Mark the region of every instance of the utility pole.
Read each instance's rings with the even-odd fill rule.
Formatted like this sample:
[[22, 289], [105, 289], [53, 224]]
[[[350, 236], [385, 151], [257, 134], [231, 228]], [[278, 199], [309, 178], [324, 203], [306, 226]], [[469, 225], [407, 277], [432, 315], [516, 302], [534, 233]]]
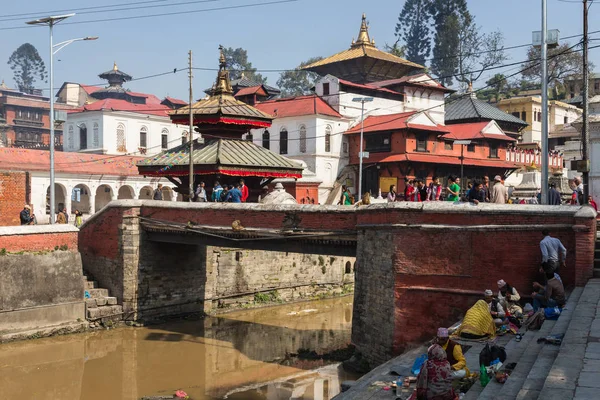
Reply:
[[193, 157], [193, 134], [194, 130], [193, 117], [193, 97], [192, 82], [193, 78], [192, 65], [192, 52], [190, 49], [189, 54], [189, 119], [189, 188], [189, 192], [188, 201], [191, 202], [193, 201], [194, 191], [194, 180]]
[[582, 172], [583, 194], [583, 204], [588, 204], [588, 200], [590, 192], [589, 183], [589, 172], [590, 168], [589, 155], [589, 123], [588, 119], [589, 101], [589, 81], [588, 50], [588, 44], [589, 40], [588, 35], [588, 0], [583, 0], [583, 90], [582, 94], [583, 98], [582, 129], [582, 166], [578, 169]]
[[541, 203], [545, 205], [548, 204], [548, 184], [549, 164], [548, 133], [548, 94], [547, 71], [547, 6], [546, 8], [547, 0], [542, 0], [542, 15], [541, 38], [541, 65], [542, 97], [542, 123], [541, 142], [542, 140], [541, 159], [542, 168], [541, 175]]

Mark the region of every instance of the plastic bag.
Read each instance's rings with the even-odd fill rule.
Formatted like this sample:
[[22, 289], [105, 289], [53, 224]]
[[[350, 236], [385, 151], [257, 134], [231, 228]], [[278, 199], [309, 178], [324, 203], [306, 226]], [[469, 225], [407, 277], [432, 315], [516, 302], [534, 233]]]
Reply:
[[544, 309], [544, 313], [545, 319], [550, 320], [557, 320], [560, 315], [562, 310], [558, 307], [548, 307]]
[[533, 311], [533, 307], [530, 303], [526, 303], [524, 307], [523, 306], [523, 311], [526, 315], [527, 314], [532, 311]]
[[421, 356], [417, 357], [411, 369], [411, 373], [415, 375], [418, 375], [421, 369], [421, 368], [427, 359], [427, 354], [422, 354]]
[[484, 365], [482, 364], [480, 367], [480, 383], [482, 387], [484, 387], [489, 383], [490, 379], [488, 375], [487, 371]]

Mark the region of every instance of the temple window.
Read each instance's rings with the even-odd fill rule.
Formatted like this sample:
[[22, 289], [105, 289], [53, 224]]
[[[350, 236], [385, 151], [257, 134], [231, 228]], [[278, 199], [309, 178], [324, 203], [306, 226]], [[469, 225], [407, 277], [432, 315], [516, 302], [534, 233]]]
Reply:
[[119, 123], [116, 130], [117, 134], [117, 151], [120, 152], [127, 152], [126, 145], [125, 128], [124, 124], [120, 123]]
[[139, 147], [142, 148], [146, 148], [147, 146], [147, 129], [145, 126], [141, 128], [140, 133], [140, 142]]
[[524, 121], [526, 121], [527, 117], [527, 115], [526, 111], [522, 111], [521, 114], [521, 119]]
[[270, 134], [268, 130], [265, 130], [262, 136], [262, 147], [267, 148], [265, 149], [270, 149]]
[[475, 144], [471, 144], [467, 145], [467, 151], [470, 152], [475, 152]]
[[82, 124], [77, 127], [79, 127], [80, 145], [80, 149], [83, 150], [87, 149], [87, 128], [85, 124]]
[[426, 152], [427, 150], [427, 141], [425, 136], [417, 136], [416, 145], [416, 151], [422, 152]]
[[490, 144], [489, 148], [490, 152], [490, 158], [498, 158], [498, 146], [494, 144]]
[[300, 136], [299, 145], [299, 150], [302, 154], [307, 152], [307, 144], [306, 129], [305, 125], [301, 125], [299, 131], [299, 138]]
[[288, 154], [288, 132], [286, 128], [285, 127], [280, 129], [280, 154]]
[[328, 125], [326, 126], [325, 143], [325, 152], [331, 152], [331, 135], [332, 129], [330, 125]]
[[390, 133], [380, 133], [382, 134], [371, 135], [365, 136], [365, 151], [370, 152], [388, 152], [392, 150], [390, 144], [391, 140]]
[[445, 145], [444, 143], [445, 150], [453, 150], [453, 143], [451, 142], [445, 142]]
[[99, 125], [98, 123], [94, 123], [93, 126], [93, 143], [92, 143], [94, 148], [98, 148], [99, 146]]
[[167, 128], [163, 128], [161, 132], [161, 148], [164, 150], [168, 149], [168, 136], [169, 132]]
[[323, 83], [323, 96], [328, 96], [330, 93], [330, 83], [326, 82], [327, 83]]

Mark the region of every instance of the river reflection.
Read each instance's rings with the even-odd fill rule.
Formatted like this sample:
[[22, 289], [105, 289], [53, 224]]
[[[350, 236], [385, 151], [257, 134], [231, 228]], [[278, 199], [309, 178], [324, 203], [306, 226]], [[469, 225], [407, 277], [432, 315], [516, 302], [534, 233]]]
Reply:
[[144, 396], [169, 395], [178, 389], [185, 390], [194, 399], [264, 399], [273, 400], [304, 399], [327, 400], [339, 392], [339, 380], [343, 378], [335, 365], [318, 368], [314, 362], [299, 361], [285, 356], [304, 348], [322, 353], [346, 347], [350, 340], [352, 309], [352, 296], [335, 299], [243, 311], [193, 321], [181, 321], [144, 328], [126, 328], [0, 345], [0, 395], [1, 399], [70, 400], [104, 400], [111, 399], [136, 400]]

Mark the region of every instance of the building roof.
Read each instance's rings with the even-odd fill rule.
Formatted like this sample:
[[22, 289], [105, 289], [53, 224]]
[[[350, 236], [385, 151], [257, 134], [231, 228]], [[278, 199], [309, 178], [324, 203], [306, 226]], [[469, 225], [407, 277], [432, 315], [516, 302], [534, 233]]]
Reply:
[[[236, 176], [255, 176], [289, 178], [302, 178], [302, 165], [256, 144], [250, 141], [235, 139], [211, 139], [202, 144], [195, 143], [193, 157], [195, 174], [220, 174]], [[139, 173], [144, 175], [159, 176], [176, 176], [189, 174], [189, 144], [182, 144], [138, 163]]]
[[[401, 86], [405, 85], [410, 86], [414, 86], [438, 90], [448, 93], [456, 92], [454, 90], [447, 88], [440, 83], [436, 80], [426, 73], [420, 73], [418, 74], [410, 75], [401, 77], [396, 79], [391, 79], [377, 82], [373, 82], [369, 85], [376, 87], [382, 88], [394, 86]], [[426, 79], [420, 79], [424, 77]]]
[[[494, 121], [485, 121], [481, 122], [467, 123], [447, 125], [446, 128], [451, 132], [441, 136], [441, 138], [451, 140], [475, 140], [488, 139], [513, 142], [516, 140], [506, 135]], [[490, 125], [495, 123], [497, 127], [497, 131], [493, 133], [489, 131], [485, 132]]]
[[[406, 153], [404, 154], [398, 154], [389, 156], [379, 161], [380, 163], [397, 162], [416, 162], [442, 164], [460, 165], [461, 163], [460, 157], [431, 154], [426, 154]], [[479, 159], [464, 157], [464, 165], [473, 166], [477, 166], [493, 168], [514, 169], [520, 168], [515, 164], [504, 160], [496, 159]]]
[[163, 103], [167, 101], [174, 105], [186, 105], [188, 104], [186, 101], [174, 98], [168, 96], [160, 103]]
[[240, 90], [235, 93], [234, 97], [237, 97], [249, 95], [253, 95], [255, 94], [263, 96], [268, 96], [267, 91], [263, 88], [262, 84], [258, 86], [248, 87], [241, 88]]
[[[363, 132], [372, 132], [407, 129], [410, 128], [420, 130], [431, 131], [443, 133], [448, 133], [449, 131], [446, 127], [436, 124], [435, 126], [413, 123], [412, 124], [411, 119], [419, 114], [419, 112], [412, 111], [402, 113], [372, 116], [367, 117], [364, 121]], [[345, 134], [353, 134], [360, 133], [361, 129], [361, 124], [359, 123], [345, 132]]]
[[341, 118], [341, 115], [319, 96], [315, 95], [308, 95], [304, 96], [276, 99], [257, 103], [254, 107], [264, 112], [271, 115], [276, 118], [294, 117], [308, 115], [322, 115]]
[[383, 87], [379, 87], [369, 83], [363, 84], [356, 83], [352, 82], [342, 79], [338, 79], [340, 84], [345, 86], [350, 87], [367, 90], [376, 92], [383, 93], [400, 96], [404, 96], [403, 94]]
[[80, 87], [89, 95], [99, 90], [102, 90], [103, 88], [98, 86], [94, 86], [88, 85], [79, 84]]
[[484, 101], [469, 95], [467, 95], [455, 100], [451, 101], [445, 105], [445, 120], [447, 124], [463, 122], [469, 121], [494, 120], [498, 122], [506, 122], [523, 128], [529, 125], [526, 122], [514, 116], [503, 111]]
[[352, 42], [351, 48], [303, 67], [302, 69], [315, 72], [323, 77], [328, 74], [354, 82], [363, 83], [398, 78], [414, 71], [423, 70], [424, 66], [412, 62], [380, 50], [375, 45], [374, 40], [370, 39], [365, 15], [363, 14], [361, 26], [357, 40]]
[[119, 111], [167, 117], [172, 109], [159, 103], [143, 104], [133, 103], [120, 99], [106, 98], [108, 99], [99, 100], [89, 104], [87, 104], [69, 111], [71, 113], [76, 113], [90, 111]]
[[[195, 125], [213, 125], [222, 124], [233, 127], [240, 130], [255, 128], [262, 128], [271, 126], [272, 117], [256, 108], [249, 105], [234, 98], [231, 84], [224, 54], [222, 46], [220, 46], [219, 69], [216, 82], [211, 94], [206, 98], [195, 103], [190, 107], [193, 114], [193, 121]], [[186, 105], [171, 112], [170, 116], [173, 123], [187, 123], [189, 120], [190, 106]]]
[[234, 89], [246, 87], [250, 87], [263, 86], [267, 91], [271, 95], [276, 95], [282, 92], [279, 89], [263, 83], [252, 80], [247, 78], [242, 74], [242, 78], [231, 80], [231, 85]]
[[[139, 175], [136, 165], [137, 162], [143, 160], [143, 157], [123, 156], [114, 156], [87, 154], [72, 152], [65, 152], [57, 151], [55, 154], [55, 171], [59, 173], [97, 175], [128, 176], [137, 176]], [[0, 170], [25, 171], [39, 171], [48, 172], [50, 167], [49, 151], [12, 148], [0, 148]]]

